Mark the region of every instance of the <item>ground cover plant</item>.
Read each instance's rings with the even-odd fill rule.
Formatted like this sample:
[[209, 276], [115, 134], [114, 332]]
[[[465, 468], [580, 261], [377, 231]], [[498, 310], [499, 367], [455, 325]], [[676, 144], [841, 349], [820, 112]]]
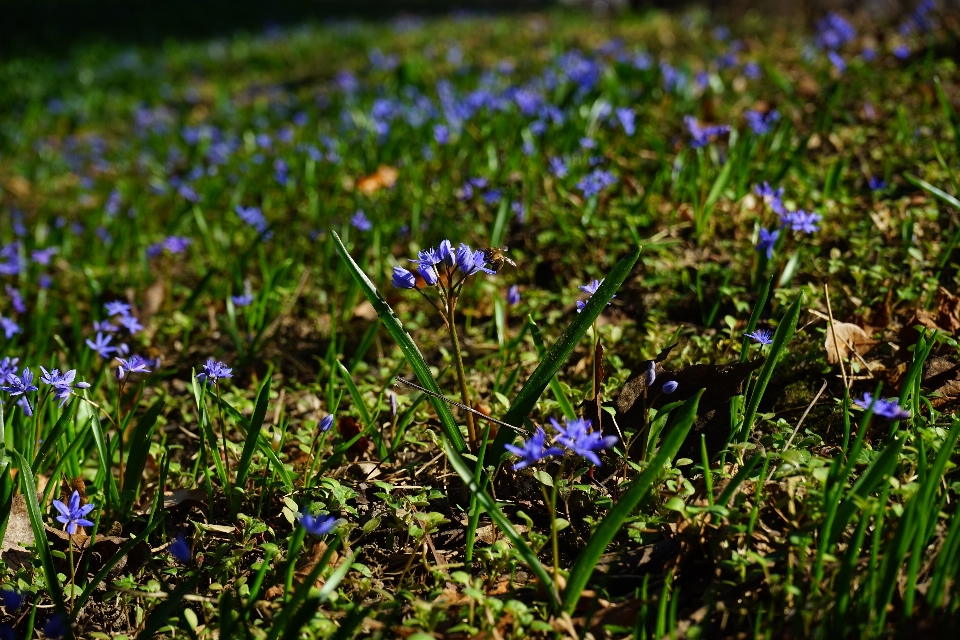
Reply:
[[750, 18], [725, 26], [701, 12], [599, 19], [561, 13], [318, 24], [152, 48], [78, 47], [65, 59], [22, 57], [0, 62], [0, 329], [0, 533], [0, 637], [228, 638], [841, 637], [945, 636], [956, 629], [960, 543], [957, 400], [960, 396], [958, 244], [960, 240], [958, 17], [925, 1], [890, 23], [830, 12], [805, 27]]

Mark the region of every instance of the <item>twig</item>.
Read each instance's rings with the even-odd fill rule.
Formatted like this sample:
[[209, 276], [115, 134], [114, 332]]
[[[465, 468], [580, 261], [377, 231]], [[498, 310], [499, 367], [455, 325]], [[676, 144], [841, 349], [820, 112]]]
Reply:
[[527, 435], [525, 431], [515, 426], [487, 415], [464, 404], [453, 400], [441, 394], [432, 391], [405, 379], [397, 377], [397, 382], [404, 384], [430, 396], [441, 400], [460, 409], [471, 413], [496, 425], [509, 428], [521, 435]]
[[[793, 432], [781, 451], [781, 453], [786, 451], [799, 431], [806, 417], [818, 401], [820, 397], [828, 385], [827, 381], [825, 379], [820, 389], [814, 398], [805, 410]], [[775, 472], [774, 468], [770, 473], [766, 481], [769, 482], [772, 478]]]
[[846, 375], [844, 363], [840, 353], [838, 336], [832, 312], [831, 304], [829, 295], [828, 284], [824, 281], [824, 291], [828, 313], [831, 331], [834, 337], [834, 345], [840, 366], [845, 388], [849, 388], [849, 383]]

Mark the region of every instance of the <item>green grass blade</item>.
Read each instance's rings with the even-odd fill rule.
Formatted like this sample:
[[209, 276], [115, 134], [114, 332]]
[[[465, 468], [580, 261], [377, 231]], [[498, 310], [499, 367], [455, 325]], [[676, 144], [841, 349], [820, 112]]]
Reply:
[[130, 446], [124, 471], [124, 498], [125, 505], [129, 506], [135, 498], [137, 491], [149, 453], [150, 445], [157, 420], [165, 404], [163, 400], [157, 400], [141, 417], [136, 426], [130, 441]]
[[[257, 444], [268, 406], [271, 382], [271, 378], [267, 376], [258, 393], [254, 411], [246, 430], [248, 436], [245, 441], [237, 468], [235, 486], [242, 491], [245, 485], [253, 454]], [[250, 437], [251, 433], [258, 437]]]
[[960, 211], [960, 200], [916, 176], [906, 171], [903, 175], [910, 183], [922, 189], [931, 195], [945, 203]]
[[[550, 380], [549, 385], [565, 417], [569, 420], [575, 419], [576, 415], [574, 407], [566, 395], [555, 375]], [[547, 353], [541, 331], [532, 316], [528, 315], [528, 324], [530, 328], [536, 350], [542, 360]]]
[[293, 491], [294, 485], [290, 472], [286, 468], [273, 449], [270, 443], [261, 433], [252, 431], [251, 424], [242, 414], [231, 405], [220, 398], [220, 405], [236, 422], [245, 437], [250, 437], [250, 433], [255, 433], [256, 437], [257, 447], [268, 459], [278, 474], [286, 490]]
[[[229, 482], [226, 467], [227, 461], [220, 456], [224, 453], [220, 447], [220, 441], [215, 434], [205, 400], [205, 390], [200, 386], [205, 384], [198, 380], [194, 372], [192, 376], [193, 389], [198, 415], [199, 427], [203, 430], [208, 444], [208, 448], [213, 459], [216, 472], [223, 491], [229, 493]], [[207, 464], [204, 460], [201, 464]]]
[[73, 417], [74, 408], [78, 401], [71, 403], [58, 419], [54, 427], [45, 437], [43, 444], [37, 452], [31, 467], [34, 474], [38, 473], [50, 452], [54, 449], [67, 425]]
[[361, 393], [354, 382], [348, 369], [338, 359], [337, 362], [340, 376], [344, 383], [364, 424], [365, 430], [369, 431], [374, 438], [381, 458], [385, 456], [387, 452], [383, 447], [382, 439], [379, 433], [375, 432], [375, 424], [366, 407]]
[[[478, 484], [470, 467], [458, 452], [444, 438], [444, 448], [451, 465], [472, 494], [476, 496], [478, 502], [514, 547], [536, 576], [544, 586], [545, 590], [556, 596], [555, 586], [551, 577], [532, 549], [526, 543], [514, 528], [510, 521], [503, 513], [496, 501]], [[559, 601], [554, 600], [555, 604]]]
[[36, 482], [30, 466], [24, 457], [18, 451], [12, 451], [20, 472], [21, 487], [24, 494], [27, 509], [35, 539], [35, 548], [41, 562], [49, 595], [58, 611], [65, 611], [65, 607], [62, 586], [59, 582], [43, 520], [43, 516], [36, 492]]
[[828, 544], [835, 544], [839, 539], [851, 519], [859, 507], [859, 503], [878, 487], [887, 478], [891, 476], [896, 469], [903, 444], [903, 439], [898, 439], [886, 446], [880, 454], [859, 478], [839, 507], [829, 533]]
[[686, 438], [697, 416], [698, 402], [703, 393], [702, 389], [683, 403], [677, 411], [674, 425], [670, 428], [662, 444], [653, 460], [600, 523], [587, 545], [580, 553], [570, 572], [567, 585], [564, 591], [562, 607], [568, 614], [573, 612], [585, 587], [593, 572], [594, 568], [609, 544], [649, 491], [658, 477], [663, 473], [664, 467], [672, 461]]
[[765, 456], [757, 454], [750, 458], [737, 472], [726, 486], [717, 499], [716, 504], [722, 506], [726, 506], [736, 490], [752, 472]]
[[112, 458], [105, 434], [104, 434], [98, 413], [96, 411], [92, 413], [91, 427], [100, 462], [105, 475], [105, 480], [104, 493], [107, 497], [108, 505], [120, 505], [120, 500], [112, 474]]
[[[421, 353], [411, 337], [404, 328], [400, 320], [370, 280], [349, 254], [335, 231], [330, 231], [336, 249], [351, 275], [375, 310], [382, 321], [384, 326], [394, 339], [413, 369], [420, 385], [438, 394], [442, 393]], [[437, 414], [444, 432], [458, 452], [463, 452], [466, 448], [466, 444], [450, 410], [442, 401], [431, 397], [429, 399]]]
[[801, 310], [802, 294], [794, 302], [789, 308], [777, 328], [769, 353], [748, 399], [740, 432], [741, 441], [746, 440], [755, 419], [759, 405], [769, 382], [772, 377], [775, 366], [785, 347], [794, 334]]
[[[638, 247], [618, 262], [607, 276], [581, 312], [542, 359], [539, 365], [525, 383], [502, 421], [515, 425], [521, 425], [523, 420], [532, 410], [543, 392], [568, 358], [584, 335], [603, 311], [620, 286], [628, 276], [639, 258], [641, 249]], [[504, 449], [514, 435], [512, 431], [502, 428], [491, 446], [496, 455], [501, 455]]]

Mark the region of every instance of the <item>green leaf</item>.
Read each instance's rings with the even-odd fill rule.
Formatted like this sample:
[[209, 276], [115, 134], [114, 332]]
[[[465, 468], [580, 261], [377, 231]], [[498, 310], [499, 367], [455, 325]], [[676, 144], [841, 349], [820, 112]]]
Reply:
[[73, 416], [75, 406], [77, 401], [71, 403], [58, 419], [53, 429], [46, 435], [43, 443], [37, 453], [31, 466], [31, 469], [34, 474], [38, 473], [47, 456], [54, 449], [67, 425]]
[[668, 431], [656, 455], [650, 464], [640, 475], [600, 523], [587, 545], [580, 553], [570, 571], [567, 585], [563, 595], [562, 609], [568, 613], [573, 612], [586, 585], [597, 563], [610, 543], [663, 472], [665, 466], [673, 460], [687, 436], [696, 418], [698, 403], [703, 393], [702, 388], [678, 409], [674, 425]]
[[158, 604], [150, 613], [144, 624], [143, 628], [137, 636], [137, 640], [151, 640], [161, 628], [169, 624], [171, 619], [177, 616], [184, 608], [182, 603], [184, 596], [191, 592], [199, 579], [199, 575], [190, 575], [188, 579], [180, 583], [174, 591], [169, 593], [167, 598]]
[[787, 344], [794, 334], [799, 317], [802, 295], [800, 295], [789, 308], [776, 330], [770, 350], [747, 402], [744, 417], [739, 431], [741, 440], [746, 439], [753, 425], [759, 405], [769, 382], [772, 377], [774, 369]]
[[294, 491], [294, 484], [289, 472], [280, 460], [270, 443], [259, 431], [253, 431], [251, 424], [240, 412], [227, 402], [220, 398], [220, 406], [230, 414], [234, 419], [246, 438], [250, 438], [252, 433], [256, 440], [258, 449], [267, 457], [274, 469], [278, 474], [286, 490], [290, 491]]
[[927, 192], [943, 202], [960, 210], [960, 200], [912, 174], [908, 173], [904, 173], [904, 177], [911, 183]]
[[[572, 420], [577, 417], [573, 406], [556, 377], [556, 375], [550, 378], [549, 384], [550, 388], [559, 404], [562, 412], [568, 420]], [[547, 353], [542, 334], [538, 326], [532, 316], [528, 315], [528, 323], [537, 353], [542, 360]]]
[[30, 466], [24, 457], [18, 451], [11, 451], [12, 455], [15, 459], [20, 472], [21, 487], [23, 492], [29, 517], [34, 534], [36, 551], [39, 556], [47, 585], [48, 593], [58, 611], [65, 611], [62, 585], [59, 583], [58, 576], [51, 553], [51, 547], [47, 538], [43, 520], [43, 516], [36, 492], [36, 482]]
[[142, 415], [135, 428], [130, 441], [130, 447], [124, 472], [124, 481], [125, 505], [131, 505], [136, 496], [137, 488], [140, 482], [149, 452], [153, 432], [158, 418], [164, 407], [164, 400], [158, 400]]
[[[383, 322], [385, 327], [394, 339], [411, 366], [421, 386], [438, 394], [442, 393], [421, 353], [411, 337], [404, 328], [400, 320], [370, 280], [349, 254], [335, 231], [330, 231], [336, 249], [354, 279]], [[444, 432], [457, 452], [466, 451], [466, 444], [450, 410], [445, 403], [435, 397], [428, 398], [435, 409]]]
[[540, 581], [548, 592], [556, 596], [555, 586], [549, 574], [537, 557], [536, 553], [531, 549], [513, 527], [509, 519], [505, 516], [497, 503], [477, 482], [470, 467], [463, 458], [451, 445], [448, 440], [443, 439], [444, 449], [453, 468], [479, 503], [510, 542]]
[[[268, 408], [271, 378], [267, 377], [259, 390], [253, 414], [246, 431], [248, 436], [245, 442], [237, 469], [235, 486], [241, 489], [244, 488], [252, 459], [253, 453], [256, 448], [264, 419]], [[250, 437], [251, 433], [258, 437]]]
[[[521, 425], [524, 418], [529, 415], [543, 392], [569, 357], [581, 339], [599, 316], [631, 271], [639, 258], [641, 249], [639, 247], [618, 262], [604, 280], [597, 291], [553, 346], [541, 360], [540, 364], [523, 386], [503, 420], [511, 425]], [[493, 443], [492, 451], [505, 453], [504, 447], [515, 434], [510, 430], [500, 429]]]

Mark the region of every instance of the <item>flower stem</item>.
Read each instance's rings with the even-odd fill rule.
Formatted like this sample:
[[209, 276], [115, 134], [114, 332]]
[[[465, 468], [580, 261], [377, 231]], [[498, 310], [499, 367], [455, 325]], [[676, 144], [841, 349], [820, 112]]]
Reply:
[[[447, 314], [449, 330], [451, 337], [455, 361], [462, 401], [466, 406], [472, 406], [470, 400], [469, 393], [467, 388], [460, 346], [455, 323], [455, 313], [457, 296], [450, 294], [447, 299], [448, 312]], [[475, 448], [477, 440], [476, 432], [472, 413], [466, 412], [466, 416], [470, 446]]]
[[122, 418], [120, 414], [121, 406], [121, 400], [124, 388], [124, 381], [120, 379], [116, 404], [116, 420], [115, 425], [117, 430], [119, 441], [119, 492], [123, 491], [124, 467], [124, 431]]

